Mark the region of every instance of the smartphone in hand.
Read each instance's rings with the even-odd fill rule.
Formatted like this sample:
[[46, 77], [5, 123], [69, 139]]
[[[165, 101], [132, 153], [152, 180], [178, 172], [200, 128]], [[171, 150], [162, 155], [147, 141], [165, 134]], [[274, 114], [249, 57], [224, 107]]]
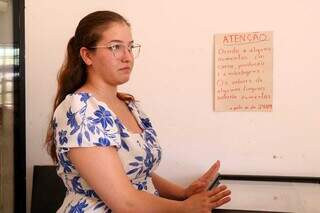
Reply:
[[208, 185], [208, 186], [207, 190], [211, 190], [215, 187], [216, 187], [220, 184], [219, 179], [220, 181], [220, 173], [217, 173], [213, 179], [212, 179]]

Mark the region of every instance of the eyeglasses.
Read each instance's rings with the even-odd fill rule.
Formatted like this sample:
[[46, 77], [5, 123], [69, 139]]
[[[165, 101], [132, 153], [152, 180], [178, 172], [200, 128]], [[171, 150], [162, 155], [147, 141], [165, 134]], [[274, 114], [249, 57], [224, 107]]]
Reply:
[[100, 45], [92, 47], [90, 47], [90, 49], [105, 48], [111, 51], [112, 51], [113, 54], [115, 58], [119, 59], [123, 58], [123, 57], [125, 54], [126, 48], [130, 54], [135, 58], [136, 58], [139, 56], [141, 45], [139, 44], [135, 44], [133, 43], [128, 46], [125, 45], [120, 43], [111, 43], [113, 44], [104, 45]]

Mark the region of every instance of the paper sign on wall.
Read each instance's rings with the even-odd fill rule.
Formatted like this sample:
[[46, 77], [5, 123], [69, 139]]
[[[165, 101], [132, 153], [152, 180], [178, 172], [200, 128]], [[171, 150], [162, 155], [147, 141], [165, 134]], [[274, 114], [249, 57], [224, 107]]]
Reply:
[[219, 34], [215, 35], [215, 92], [215, 111], [272, 111], [272, 40], [272, 32], [251, 32], [247, 33]]

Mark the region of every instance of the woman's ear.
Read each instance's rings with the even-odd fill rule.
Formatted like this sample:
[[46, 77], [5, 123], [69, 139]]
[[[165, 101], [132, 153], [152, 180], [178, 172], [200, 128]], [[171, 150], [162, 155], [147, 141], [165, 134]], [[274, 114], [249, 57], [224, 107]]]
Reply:
[[91, 54], [89, 50], [85, 47], [81, 47], [80, 51], [80, 55], [82, 59], [88, 67], [89, 66], [92, 64]]

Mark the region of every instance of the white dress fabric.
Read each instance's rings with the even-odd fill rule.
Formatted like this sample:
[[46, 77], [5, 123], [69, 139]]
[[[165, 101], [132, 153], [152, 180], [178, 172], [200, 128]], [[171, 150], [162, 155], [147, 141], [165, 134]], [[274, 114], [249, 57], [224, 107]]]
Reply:
[[136, 189], [148, 192], [157, 196], [159, 195], [152, 182], [151, 177], [151, 173], [158, 167], [161, 157], [161, 148], [157, 141], [156, 133], [152, 126], [150, 120], [143, 112], [136, 101], [131, 101], [127, 102], [127, 106], [134, 116], [141, 129], [143, 130], [141, 134], [135, 133], [130, 133], [117, 117], [104, 102], [99, 101], [89, 93], [80, 92], [68, 95], [62, 103], [57, 108], [54, 113], [53, 120], [57, 158], [58, 156], [58, 166], [57, 173], [63, 181], [67, 189], [66, 196], [62, 205], [57, 212], [72, 212], [76, 213], [85, 212], [105, 212], [109, 213], [113, 211], [103, 202], [94, 191], [79, 174], [68, 157], [68, 151], [74, 147], [105, 147], [112, 146], [116, 147], [124, 169], [132, 184]]

